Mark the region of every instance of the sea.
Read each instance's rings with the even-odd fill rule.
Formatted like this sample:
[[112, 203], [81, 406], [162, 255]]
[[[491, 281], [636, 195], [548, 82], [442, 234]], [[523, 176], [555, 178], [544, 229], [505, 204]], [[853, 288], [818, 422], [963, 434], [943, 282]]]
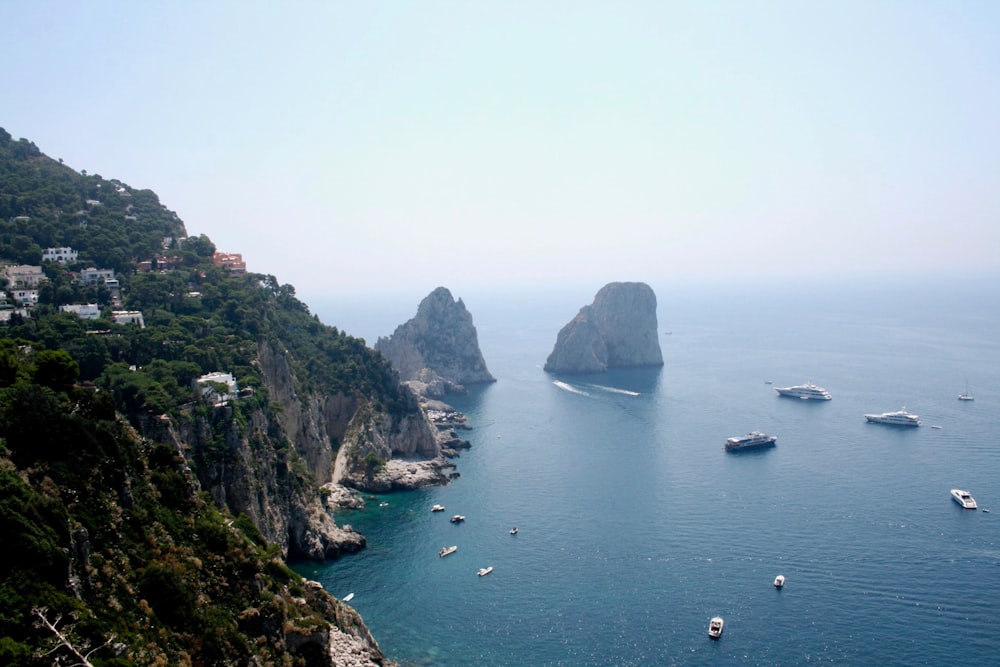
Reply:
[[[560, 330], [603, 284], [564, 289], [454, 292], [473, 316], [483, 354], [496, 381], [449, 400], [470, 419], [469, 448], [455, 462], [460, 476], [447, 486], [370, 497], [365, 508], [337, 515], [368, 538], [365, 551], [326, 564], [300, 563], [295, 568], [340, 598], [348, 595], [387, 655], [401, 666], [850, 665], [995, 665], [1000, 656], [1000, 282], [994, 276], [877, 280], [655, 284], [663, 367], [578, 376], [552, 375], [542, 368]], [[323, 321], [371, 343], [415, 315], [422, 293], [381, 301], [328, 296], [309, 304]], [[722, 449], [726, 438], [756, 430], [778, 436], [775, 448], [733, 454]], [[834, 398], [819, 402], [778, 397], [775, 387], [807, 382], [824, 386]], [[905, 409], [922, 419], [919, 429], [868, 424], [863, 415]], [[952, 487], [970, 490], [980, 509], [964, 510], [949, 497]], [[725, 632], [717, 641], [706, 636], [713, 616], [725, 618]], [[437, 552], [451, 544], [459, 550], [444, 559]], [[779, 573], [787, 578], [782, 590], [772, 585]], [[968, 389], [975, 401], [957, 400]]]

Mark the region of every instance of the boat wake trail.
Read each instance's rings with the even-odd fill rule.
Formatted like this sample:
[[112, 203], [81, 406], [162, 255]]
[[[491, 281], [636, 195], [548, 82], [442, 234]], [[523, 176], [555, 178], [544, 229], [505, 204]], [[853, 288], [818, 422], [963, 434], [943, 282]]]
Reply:
[[579, 388], [564, 382], [556, 380], [552, 383], [558, 388], [568, 392], [584, 396], [591, 397], [591, 394]]
[[641, 394], [638, 392], [613, 387], [598, 385], [586, 385], [591, 388], [610, 393], [632, 396], [638, 396]]

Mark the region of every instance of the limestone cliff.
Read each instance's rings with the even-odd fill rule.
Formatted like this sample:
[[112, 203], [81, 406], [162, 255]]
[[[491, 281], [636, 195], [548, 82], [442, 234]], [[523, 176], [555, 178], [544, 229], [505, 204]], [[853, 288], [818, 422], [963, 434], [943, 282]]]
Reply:
[[455, 301], [447, 287], [438, 287], [423, 299], [414, 318], [399, 326], [390, 337], [379, 337], [375, 346], [392, 364], [404, 381], [411, 382], [421, 395], [439, 398], [445, 393], [462, 392], [466, 384], [494, 382], [495, 378], [489, 372], [479, 347], [477, 333], [471, 316], [461, 299]]
[[545, 371], [563, 373], [584, 373], [603, 372], [611, 368], [662, 366], [663, 360], [657, 333], [656, 297], [652, 289], [644, 283], [632, 282], [616, 282], [604, 286], [597, 294], [592, 305], [582, 307], [577, 316], [560, 330], [556, 343], [544, 366]]
[[[419, 409], [392, 415], [361, 397], [298, 391], [286, 350], [274, 342], [259, 342], [256, 359], [265, 381], [261, 395], [218, 406], [191, 406], [172, 419], [165, 416], [149, 420], [143, 425], [143, 434], [154, 440], [173, 443], [190, 464], [202, 489], [221, 507], [236, 515], [247, 514], [267, 541], [279, 545], [285, 557], [323, 560], [362, 549], [366, 542], [362, 535], [335, 523], [323, 502], [320, 486], [343, 484], [362, 490], [380, 491], [448, 483], [444, 470], [450, 466], [442, 456], [435, 429], [425, 412]], [[409, 469], [416, 467], [422, 472], [416, 478]], [[400, 468], [400, 457], [408, 467]]]

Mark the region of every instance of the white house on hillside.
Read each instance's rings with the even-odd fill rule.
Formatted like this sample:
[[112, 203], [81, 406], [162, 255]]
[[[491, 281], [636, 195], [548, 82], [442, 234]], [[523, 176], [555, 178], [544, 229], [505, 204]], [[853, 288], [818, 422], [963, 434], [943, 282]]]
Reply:
[[12, 291], [13, 299], [21, 304], [30, 305], [35, 305], [38, 303], [39, 291], [36, 289], [16, 289]]
[[107, 282], [114, 279], [115, 273], [113, 269], [99, 269], [91, 267], [80, 271], [80, 281], [85, 285], [96, 285]]
[[55, 248], [47, 248], [43, 251], [42, 258], [42, 262], [51, 261], [59, 262], [63, 264], [70, 263], [77, 261], [78, 252], [69, 247], [59, 247]]
[[24, 289], [37, 288], [40, 282], [46, 279], [41, 266], [27, 265], [11, 265], [3, 268], [2, 271], [3, 275], [7, 277], [8, 285], [12, 288], [19, 288]]
[[194, 388], [200, 391], [202, 397], [211, 400], [217, 405], [235, 399], [238, 392], [238, 387], [234, 377], [231, 373], [216, 372], [203, 375], [193, 381]]
[[141, 311], [112, 311], [112, 315], [111, 319], [113, 323], [120, 324], [126, 324], [135, 323], [141, 328], [145, 328], [143, 315]]
[[82, 319], [96, 319], [100, 317], [100, 308], [98, 304], [71, 304], [69, 305], [59, 305], [59, 311], [66, 313], [73, 313], [77, 315]]

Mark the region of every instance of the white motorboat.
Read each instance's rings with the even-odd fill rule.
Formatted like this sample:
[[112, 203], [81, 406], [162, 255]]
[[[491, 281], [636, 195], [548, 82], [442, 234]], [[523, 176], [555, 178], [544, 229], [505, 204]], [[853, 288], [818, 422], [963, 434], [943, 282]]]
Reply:
[[345, 602], [349, 602], [354, 598], [355, 594], [352, 592], [345, 596], [342, 601]]
[[509, 532], [510, 532], [511, 535], [515, 535], [518, 533], [518, 529], [515, 525], [515, 527], [512, 527]]
[[897, 411], [878, 414], [865, 414], [866, 422], [902, 426], [921, 426], [921, 422], [918, 415], [907, 412], [905, 406], [901, 410]]
[[781, 396], [803, 399], [804, 400], [831, 400], [833, 396], [824, 388], [811, 383], [780, 388], [775, 387], [775, 391]]
[[489, 574], [493, 571], [493, 567], [491, 566], [487, 566], [489, 567], [479, 569], [477, 574], [481, 577]]
[[717, 616], [711, 619], [708, 631], [708, 635], [713, 639], [717, 639], [721, 637], [724, 627], [724, 618]]
[[729, 452], [746, 450], [747, 449], [775, 446], [776, 436], [772, 436], [758, 431], [754, 431], [741, 436], [730, 437], [726, 441], [725, 446], [725, 450]]
[[773, 585], [777, 588], [782, 588], [785, 583], [785, 576], [779, 574], [774, 580]]
[[458, 548], [456, 544], [452, 546], [445, 547], [440, 550], [439, 555], [440, 557], [444, 557], [456, 552]]
[[432, 506], [431, 511], [434, 512], [440, 512], [445, 510], [445, 506], [438, 504], [436, 504]]
[[466, 521], [465, 520], [465, 516], [463, 515], [454, 515], [450, 520], [450, 522], [454, 523], [458, 523]]
[[977, 509], [977, 504], [975, 500], [968, 491], [960, 489], [951, 489], [950, 493], [953, 499], [954, 500], [965, 509]]

